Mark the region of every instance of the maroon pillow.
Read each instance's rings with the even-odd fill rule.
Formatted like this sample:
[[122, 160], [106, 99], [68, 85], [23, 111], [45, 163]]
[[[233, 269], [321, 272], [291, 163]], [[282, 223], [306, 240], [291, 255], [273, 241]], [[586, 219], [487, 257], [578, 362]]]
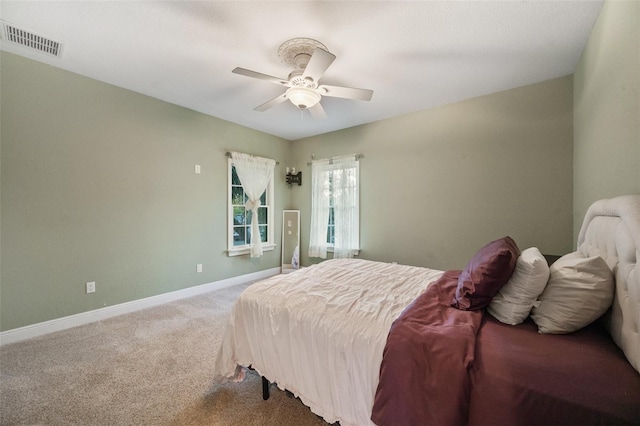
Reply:
[[493, 241], [482, 248], [474, 255], [460, 275], [458, 281], [455, 296], [452, 302], [452, 306], [461, 310], [478, 310], [487, 306], [503, 285], [507, 283], [515, 268], [520, 251], [514, 240], [507, 236], [503, 238]]

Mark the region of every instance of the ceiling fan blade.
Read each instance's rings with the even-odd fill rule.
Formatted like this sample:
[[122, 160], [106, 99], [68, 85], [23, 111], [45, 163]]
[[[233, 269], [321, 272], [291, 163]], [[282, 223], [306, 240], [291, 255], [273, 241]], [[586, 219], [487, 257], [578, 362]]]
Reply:
[[304, 70], [303, 74], [303, 78], [312, 78], [316, 83], [336, 58], [333, 54], [322, 49], [316, 48], [307, 65]]
[[288, 80], [283, 79], [261, 73], [253, 71], [238, 67], [232, 70], [232, 74], [233, 73], [249, 77], [263, 80], [275, 83], [281, 85], [285, 86], [289, 86]]
[[340, 98], [353, 99], [367, 101], [371, 100], [373, 94], [373, 90], [353, 88], [338, 86], [322, 85], [317, 88], [323, 96], [336, 97]]
[[308, 109], [311, 115], [314, 119], [323, 119], [327, 117], [327, 116], [324, 109], [320, 103], [318, 101], [313, 107], [309, 108]]
[[270, 100], [265, 103], [254, 108], [255, 111], [258, 111], [263, 112], [278, 104], [279, 104], [287, 100], [287, 96], [286, 92]]

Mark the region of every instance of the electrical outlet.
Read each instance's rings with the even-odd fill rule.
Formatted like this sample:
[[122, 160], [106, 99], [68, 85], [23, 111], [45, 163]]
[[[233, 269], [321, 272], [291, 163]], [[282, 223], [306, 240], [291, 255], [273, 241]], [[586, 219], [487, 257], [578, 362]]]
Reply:
[[94, 293], [96, 288], [96, 283], [94, 282], [87, 282], [86, 285], [86, 292], [87, 294], [91, 293]]
[[196, 272], [199, 273], [201, 273], [203, 270], [202, 264], [197, 264], [196, 268]]
[[199, 165], [195, 165], [194, 172], [195, 170], [195, 174], [200, 174], [201, 172], [201, 166]]

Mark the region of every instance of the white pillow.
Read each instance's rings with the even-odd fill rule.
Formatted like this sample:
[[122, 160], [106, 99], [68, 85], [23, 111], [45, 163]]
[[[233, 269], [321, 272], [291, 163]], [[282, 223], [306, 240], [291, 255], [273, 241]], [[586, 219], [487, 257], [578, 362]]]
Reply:
[[539, 306], [532, 308], [531, 317], [537, 325], [540, 333], [549, 334], [560, 334], [573, 332], [593, 322], [606, 312], [612, 303], [614, 292], [614, 282], [612, 274], [604, 260], [600, 256], [584, 257], [577, 251], [566, 255], [557, 260], [550, 268], [550, 276], [548, 284], [539, 299]]
[[537, 247], [532, 247], [523, 251], [517, 260], [516, 266], [513, 274], [509, 280], [499, 291], [487, 308], [488, 312], [501, 322], [512, 325], [521, 324], [528, 316], [537, 299], [544, 289], [549, 278], [549, 267], [546, 260]]

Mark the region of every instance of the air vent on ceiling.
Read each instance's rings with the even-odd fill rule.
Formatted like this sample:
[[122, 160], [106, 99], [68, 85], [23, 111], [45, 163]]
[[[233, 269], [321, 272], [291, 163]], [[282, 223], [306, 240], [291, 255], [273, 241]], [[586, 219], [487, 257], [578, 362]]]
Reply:
[[13, 43], [47, 54], [58, 57], [60, 56], [63, 44], [57, 41], [38, 35], [34, 33], [17, 27], [4, 21], [0, 21], [2, 24], [2, 34], [5, 41]]

